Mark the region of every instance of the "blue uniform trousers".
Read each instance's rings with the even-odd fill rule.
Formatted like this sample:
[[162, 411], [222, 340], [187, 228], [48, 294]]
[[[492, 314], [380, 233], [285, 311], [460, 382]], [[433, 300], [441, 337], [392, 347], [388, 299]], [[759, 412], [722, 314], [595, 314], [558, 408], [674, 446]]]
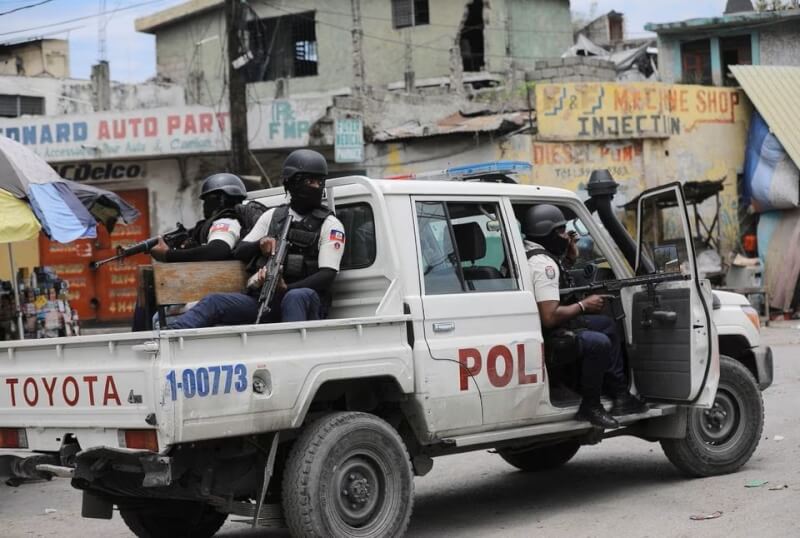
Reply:
[[[192, 308], [169, 323], [168, 329], [199, 328], [220, 325], [254, 324], [258, 313], [258, 301], [256, 297], [241, 293], [212, 293], [203, 298]], [[321, 319], [321, 300], [317, 292], [309, 288], [290, 289], [281, 297], [272, 301], [270, 314], [261, 320], [268, 322], [288, 322]]]
[[617, 331], [616, 324], [612, 318], [602, 315], [585, 315], [580, 318], [585, 324], [586, 328], [577, 333], [580, 354], [582, 359], [580, 384], [581, 388], [581, 394], [587, 404], [598, 403], [604, 387], [607, 392], [613, 396], [627, 392], [627, 383], [625, 374], [621, 340]]

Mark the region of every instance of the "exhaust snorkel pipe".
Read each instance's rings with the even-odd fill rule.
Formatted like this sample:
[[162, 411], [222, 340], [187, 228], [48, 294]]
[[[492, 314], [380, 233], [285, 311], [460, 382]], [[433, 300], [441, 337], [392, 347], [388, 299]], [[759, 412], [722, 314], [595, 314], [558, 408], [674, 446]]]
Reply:
[[[607, 169], [599, 169], [592, 172], [587, 186], [587, 190], [590, 198], [584, 203], [590, 212], [597, 212], [600, 220], [616, 243], [632, 268], [636, 267], [636, 260], [637, 244], [617, 217], [612, 207], [611, 202], [619, 186]], [[646, 257], [642, 257], [643, 272], [648, 273], [653, 272], [652, 262]]]

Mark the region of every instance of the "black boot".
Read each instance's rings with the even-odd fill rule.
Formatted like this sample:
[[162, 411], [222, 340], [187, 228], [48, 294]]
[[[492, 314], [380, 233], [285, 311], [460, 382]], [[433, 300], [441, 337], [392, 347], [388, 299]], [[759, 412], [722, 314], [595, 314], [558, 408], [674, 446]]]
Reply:
[[596, 426], [606, 429], [614, 429], [620, 427], [620, 424], [598, 403], [585, 405], [582, 403], [576, 416], [577, 420], [585, 420]]
[[613, 404], [610, 412], [613, 417], [643, 413], [649, 409], [648, 405], [627, 391], [626, 392], [618, 395], [614, 397]]

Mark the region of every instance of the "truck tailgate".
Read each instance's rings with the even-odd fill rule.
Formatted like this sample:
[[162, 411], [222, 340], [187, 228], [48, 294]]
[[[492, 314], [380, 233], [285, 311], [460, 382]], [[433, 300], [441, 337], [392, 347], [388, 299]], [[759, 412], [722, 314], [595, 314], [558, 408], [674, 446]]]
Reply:
[[156, 403], [153, 392], [155, 371], [154, 356], [144, 343], [153, 339], [150, 333], [126, 334], [76, 337], [31, 341], [14, 341], [0, 344], [0, 427], [26, 428], [30, 449], [58, 451], [63, 435], [81, 430], [93, 432], [93, 436], [107, 437], [116, 445], [117, 430], [150, 428], [146, 419], [155, 411]]

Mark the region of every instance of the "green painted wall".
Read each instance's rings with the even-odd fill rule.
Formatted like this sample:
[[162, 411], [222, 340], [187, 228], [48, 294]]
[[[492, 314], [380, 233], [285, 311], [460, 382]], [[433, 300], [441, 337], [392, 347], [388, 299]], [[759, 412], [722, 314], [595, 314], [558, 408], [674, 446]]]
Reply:
[[536, 60], [560, 57], [563, 52], [573, 44], [573, 40], [569, 1], [565, 0], [506, 0], [510, 18], [510, 37], [511, 51], [518, 66], [532, 69]]
[[[470, 0], [429, 0], [430, 24], [401, 29], [392, 28], [390, 0], [361, 0], [364, 60], [367, 84], [376, 87], [403, 81], [407, 40], [412, 44], [412, 61], [416, 80], [450, 76], [450, 49], [457, 44], [458, 29]], [[485, 71], [504, 72], [511, 66], [506, 50], [511, 51], [520, 67], [532, 67], [536, 59], [558, 57], [572, 42], [569, 0], [484, 0], [484, 21]], [[225, 27], [223, 12], [220, 8], [157, 30], [158, 73], [187, 87], [187, 103], [219, 104], [224, 81]], [[292, 78], [289, 82], [289, 94], [323, 92], [350, 87], [353, 73], [351, 0], [271, 0], [269, 4], [253, 2], [249, 5], [263, 18], [283, 16], [292, 13], [314, 11], [319, 59], [318, 76]], [[250, 96], [265, 99], [275, 98], [276, 84], [271, 81], [249, 85]], [[205, 74], [199, 83], [189, 75], [192, 71]]]

